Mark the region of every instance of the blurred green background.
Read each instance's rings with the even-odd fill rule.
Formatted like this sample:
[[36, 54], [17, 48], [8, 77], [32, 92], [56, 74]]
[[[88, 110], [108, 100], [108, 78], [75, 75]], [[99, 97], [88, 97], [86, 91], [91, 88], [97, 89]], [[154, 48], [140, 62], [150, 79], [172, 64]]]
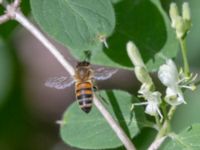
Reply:
[[[62, 114], [68, 105], [73, 101], [74, 97], [73, 89], [71, 88], [66, 90], [58, 91], [53, 89], [49, 89], [44, 86], [44, 83], [47, 78], [61, 73], [65, 73], [62, 67], [58, 63], [32, 35], [20, 26], [18, 26], [13, 20], [3, 25], [0, 25], [0, 150], [68, 150], [70, 148], [63, 144], [59, 136], [59, 126], [55, 122], [61, 118]], [[200, 122], [200, 108], [200, 90], [198, 87], [195, 93], [186, 92], [185, 97], [188, 104], [180, 106], [175, 115], [172, 124], [175, 131], [180, 131], [192, 123]], [[190, 4], [192, 16], [192, 23], [193, 25], [187, 39], [188, 47], [188, 54], [189, 62], [193, 71], [199, 73], [200, 55], [199, 51], [200, 49], [200, 8], [199, 10], [200, 0], [188, 0]], [[133, 73], [131, 72], [123, 70], [106, 83], [100, 83], [100, 88], [108, 88], [115, 87], [130, 91], [137, 85], [133, 86], [136, 81], [132, 79]], [[26, 15], [30, 14], [29, 0], [23, 0], [22, 8]], [[68, 60], [75, 65], [75, 60], [73, 60], [64, 47], [57, 45]], [[169, 2], [169, 0], [162, 0], [163, 6], [167, 11]], [[128, 80], [122, 84], [117, 82], [122, 75]], [[180, 54], [179, 54], [176, 60], [181, 64]], [[182, 0], [175, 1], [181, 6]], [[3, 10], [0, 6], [0, 11], [2, 14]], [[31, 15], [29, 15], [31, 20], [32, 20]]]

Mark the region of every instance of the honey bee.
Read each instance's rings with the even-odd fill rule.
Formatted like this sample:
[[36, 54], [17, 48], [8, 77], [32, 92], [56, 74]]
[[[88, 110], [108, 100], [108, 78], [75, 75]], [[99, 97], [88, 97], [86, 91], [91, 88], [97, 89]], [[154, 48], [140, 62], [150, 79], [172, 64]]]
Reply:
[[75, 83], [75, 92], [76, 98], [80, 107], [85, 113], [89, 113], [92, 107], [94, 91], [94, 89], [96, 89], [94, 85], [96, 79], [97, 80], [104, 80], [108, 79], [119, 70], [115, 69], [107, 69], [103, 67], [96, 69], [97, 70], [92, 69], [90, 63], [86, 61], [81, 61], [83, 62], [78, 62], [76, 67], [75, 70], [75, 74], [73, 77], [69, 76], [69, 77], [64, 76], [51, 78], [50, 79], [46, 81], [45, 86], [58, 89], [63, 89], [70, 86], [74, 83]]

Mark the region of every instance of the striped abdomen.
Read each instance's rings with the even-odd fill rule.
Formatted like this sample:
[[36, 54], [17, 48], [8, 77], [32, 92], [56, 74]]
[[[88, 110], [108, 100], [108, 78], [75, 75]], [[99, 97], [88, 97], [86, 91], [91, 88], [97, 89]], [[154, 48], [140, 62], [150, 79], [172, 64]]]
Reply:
[[84, 112], [89, 113], [92, 107], [93, 93], [93, 88], [92, 88], [93, 86], [91, 82], [84, 82], [82, 83], [77, 83], [76, 86], [76, 98], [81, 108]]

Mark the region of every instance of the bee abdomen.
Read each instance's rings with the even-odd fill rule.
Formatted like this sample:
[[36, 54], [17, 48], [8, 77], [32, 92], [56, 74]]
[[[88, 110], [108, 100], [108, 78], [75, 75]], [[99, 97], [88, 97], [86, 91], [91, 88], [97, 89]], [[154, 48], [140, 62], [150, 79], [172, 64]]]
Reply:
[[89, 113], [92, 107], [93, 96], [92, 85], [90, 82], [83, 82], [85, 83], [81, 83], [76, 86], [76, 97], [79, 104], [81, 108], [84, 112]]

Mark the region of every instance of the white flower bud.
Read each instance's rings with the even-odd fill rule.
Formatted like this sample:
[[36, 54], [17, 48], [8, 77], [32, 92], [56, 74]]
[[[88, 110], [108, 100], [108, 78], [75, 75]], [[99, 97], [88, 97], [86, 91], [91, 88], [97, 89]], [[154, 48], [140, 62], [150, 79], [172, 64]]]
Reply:
[[176, 27], [176, 35], [178, 39], [180, 39], [184, 36], [187, 31], [187, 27], [185, 23], [185, 22], [182, 17], [177, 17], [176, 20], [175, 29]]
[[130, 59], [134, 65], [135, 66], [139, 66], [144, 67], [145, 66], [141, 56], [137, 47], [133, 42], [129, 41], [127, 44], [127, 52]]
[[171, 3], [170, 6], [169, 14], [171, 19], [172, 24], [170, 25], [174, 28], [175, 28], [176, 20], [176, 18], [180, 16], [178, 11], [178, 7], [177, 7], [176, 3]]
[[150, 88], [153, 84], [153, 82], [150, 76], [149, 75], [149, 74], [145, 68], [143, 67], [136, 66], [135, 69], [135, 73], [138, 80], [142, 83], [148, 84]]
[[171, 3], [169, 12], [171, 20], [171, 24], [172, 28], [174, 28], [176, 31], [176, 35], [178, 39], [179, 39], [183, 38], [186, 33], [187, 33], [191, 26], [191, 15], [189, 5], [186, 1], [184, 4], [183, 2], [182, 9], [182, 16], [179, 15], [178, 9], [176, 3]]
[[166, 64], [164, 64], [161, 66], [160, 67], [158, 73], [158, 77], [162, 83], [166, 86], [170, 86], [171, 87], [175, 85], [177, 83], [178, 79], [178, 72], [176, 66], [172, 60], [170, 59], [169, 58], [166, 62]]
[[190, 11], [189, 4], [188, 2], [184, 2], [182, 6], [182, 15], [184, 20], [186, 20], [190, 21], [191, 19], [191, 15]]
[[151, 78], [147, 70], [146, 69], [145, 65], [140, 54], [138, 49], [134, 43], [132, 42], [128, 42], [127, 45], [127, 51], [128, 55], [135, 67], [135, 73], [138, 80], [143, 84], [148, 84], [149, 87], [153, 86], [153, 83]]

